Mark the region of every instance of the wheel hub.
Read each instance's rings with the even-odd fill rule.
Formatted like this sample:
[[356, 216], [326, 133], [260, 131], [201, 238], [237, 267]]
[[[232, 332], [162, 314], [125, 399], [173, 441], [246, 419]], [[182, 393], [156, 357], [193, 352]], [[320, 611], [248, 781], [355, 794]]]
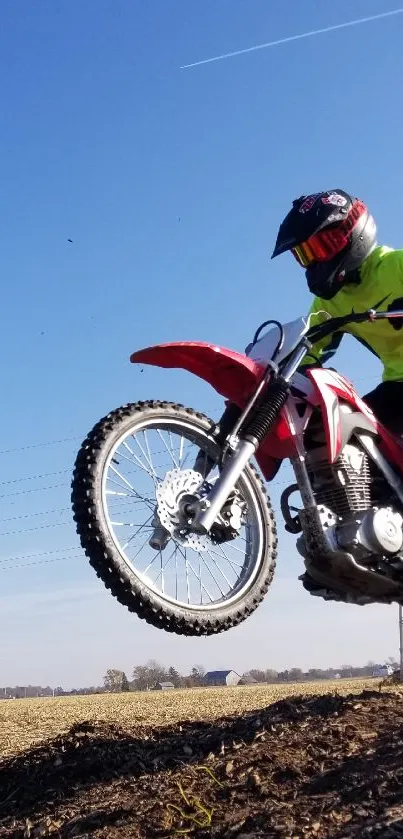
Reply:
[[197, 504], [198, 499], [196, 494], [201, 488], [204, 482], [199, 472], [190, 469], [188, 470], [174, 469], [166, 473], [164, 479], [156, 488], [157, 512], [161, 524], [177, 542], [185, 547], [200, 551], [206, 551], [212, 544], [212, 540], [208, 535], [191, 532], [189, 520], [186, 510]]

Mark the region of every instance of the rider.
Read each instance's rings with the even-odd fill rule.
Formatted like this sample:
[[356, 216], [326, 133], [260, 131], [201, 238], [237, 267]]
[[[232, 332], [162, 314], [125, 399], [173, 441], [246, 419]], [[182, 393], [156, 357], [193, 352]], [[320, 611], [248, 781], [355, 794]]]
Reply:
[[[317, 314], [317, 322], [327, 317], [326, 313], [333, 317], [374, 309], [393, 311], [403, 309], [403, 251], [377, 245], [375, 221], [363, 202], [340, 189], [336, 189], [297, 198], [280, 226], [272, 258], [290, 250], [300, 265], [304, 268], [309, 290], [316, 296], [310, 311]], [[333, 356], [341, 341], [343, 332], [350, 333], [379, 358], [384, 365], [383, 382], [363, 398], [379, 420], [393, 431], [403, 433], [403, 319], [386, 319], [358, 324], [348, 324], [342, 331], [317, 343], [302, 364], [306, 366], [316, 366], [326, 362]]]

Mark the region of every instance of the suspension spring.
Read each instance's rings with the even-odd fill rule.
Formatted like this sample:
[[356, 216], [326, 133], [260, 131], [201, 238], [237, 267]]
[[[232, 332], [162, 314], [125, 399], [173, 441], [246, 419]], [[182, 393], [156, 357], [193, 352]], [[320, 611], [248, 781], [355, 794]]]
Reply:
[[242, 434], [242, 439], [246, 440], [256, 445], [260, 444], [266, 436], [272, 429], [289, 395], [289, 386], [287, 382], [282, 379], [277, 379], [269, 388], [265, 395], [264, 401], [257, 410], [251, 421], [248, 424]]

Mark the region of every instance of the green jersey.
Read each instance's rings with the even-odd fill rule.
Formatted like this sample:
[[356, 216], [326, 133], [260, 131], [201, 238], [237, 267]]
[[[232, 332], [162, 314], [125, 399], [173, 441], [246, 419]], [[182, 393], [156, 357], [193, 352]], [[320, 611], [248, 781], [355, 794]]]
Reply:
[[[311, 320], [311, 326], [326, 319], [328, 315], [335, 317], [371, 309], [384, 310], [403, 310], [403, 249], [395, 250], [390, 248], [377, 246], [363, 263], [360, 269], [361, 283], [344, 285], [336, 296], [329, 301], [316, 297], [310, 311], [316, 315]], [[315, 344], [303, 363], [306, 367], [326, 363], [334, 354], [345, 332], [351, 334], [380, 359], [384, 366], [383, 381], [403, 381], [403, 320], [398, 319], [346, 325], [342, 331]]]

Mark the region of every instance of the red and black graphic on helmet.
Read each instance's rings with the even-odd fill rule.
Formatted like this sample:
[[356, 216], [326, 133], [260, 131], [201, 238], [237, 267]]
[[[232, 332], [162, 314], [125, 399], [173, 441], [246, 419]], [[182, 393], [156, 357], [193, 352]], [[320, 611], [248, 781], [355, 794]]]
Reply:
[[326, 205], [330, 205], [340, 207], [345, 207], [348, 202], [347, 198], [338, 193], [330, 193], [322, 197], [322, 203]]
[[299, 212], [302, 214], [309, 212], [313, 207], [317, 201], [321, 193], [317, 193], [306, 197], [303, 202], [299, 208]]

